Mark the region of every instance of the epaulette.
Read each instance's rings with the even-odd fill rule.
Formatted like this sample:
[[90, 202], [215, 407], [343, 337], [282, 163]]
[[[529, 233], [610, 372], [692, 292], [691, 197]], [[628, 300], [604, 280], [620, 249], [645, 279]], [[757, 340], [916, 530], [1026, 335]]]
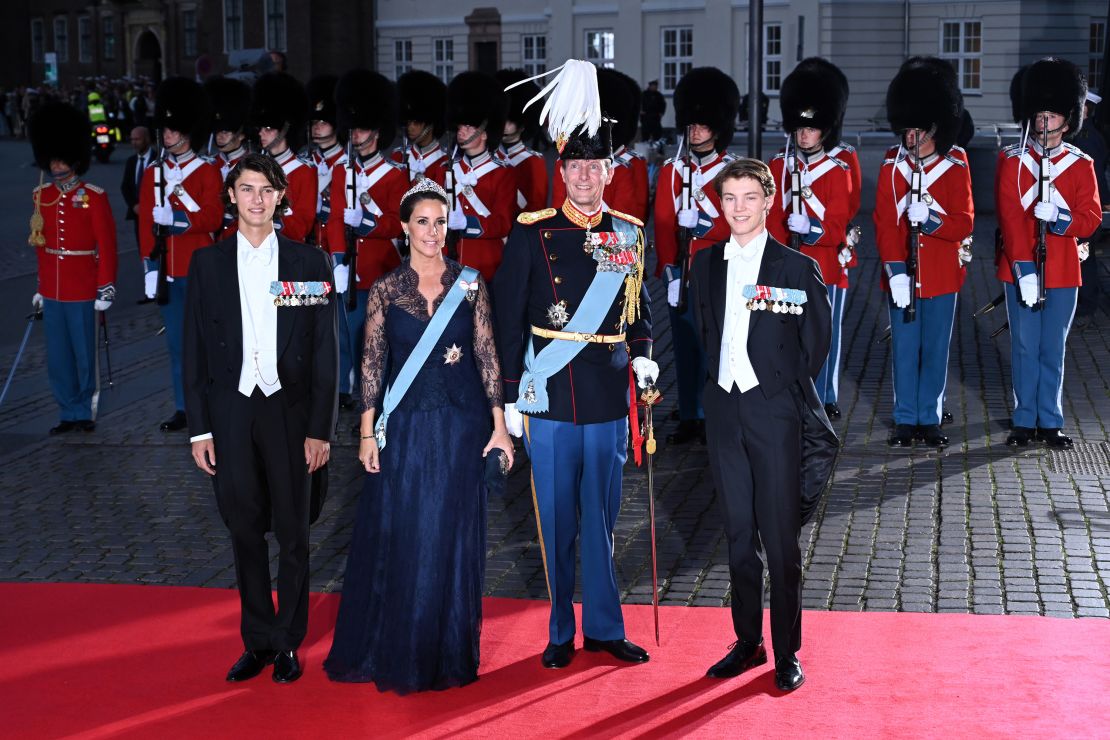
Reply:
[[383, 161], [389, 166], [395, 169], [405, 169], [403, 164], [392, 159], [387, 157], [383, 157]]
[[40, 191], [44, 190], [53, 184], [49, 182], [45, 182], [38, 185], [33, 189], [32, 193], [37, 193]]
[[846, 153], [855, 153], [856, 151], [855, 147], [848, 143], [844, 141], [840, 141], [836, 146]]
[[1026, 148], [1019, 145], [1014, 145], [1003, 150], [1003, 153], [1009, 158], [1016, 157], [1014, 156], [1020, 157], [1026, 150]]
[[775, 160], [785, 159], [786, 155], [784, 151], [780, 151], [773, 156], [771, 161], [777, 161]]
[[725, 151], [722, 155], [722, 161], [727, 162], [731, 162], [737, 160], [739, 157], [731, 152]]
[[896, 157], [888, 157], [883, 160], [883, 166], [888, 165], [894, 165], [898, 161]]
[[[197, 157], [204, 162], [212, 165], [221, 166], [218, 156], [213, 156], [198, 154]], [[153, 163], [153, 158], [147, 165], [149, 168]]]
[[88, 190], [99, 195], [104, 194], [104, 189], [99, 186], [86, 182], [84, 182], [84, 187]]
[[673, 158], [668, 158], [664, 161], [663, 166], [670, 165], [674, 166], [680, 159], [676, 157], [671, 157]]
[[628, 222], [642, 228], [644, 225], [642, 221], [634, 216], [611, 209], [608, 211], [612, 216]]
[[512, 163], [508, 159], [504, 159], [497, 157], [492, 157], [492, 159], [498, 166], [505, 167], [513, 167]]
[[538, 211], [528, 212], [521, 212], [517, 217], [517, 222], [525, 225], [529, 225], [552, 217], [558, 213], [557, 209], [553, 208], [546, 208]]
[[846, 162], [834, 156], [829, 156], [828, 158], [843, 170], [850, 170], [850, 165]]
[[311, 154], [299, 154], [295, 156], [304, 164], [310, 167], [315, 167], [315, 163], [312, 158]]
[[963, 167], [967, 167], [967, 164], [964, 160], [949, 153], [945, 155], [945, 160]]
[[625, 151], [629, 157], [633, 159], [638, 159], [646, 161], [646, 157], [639, 152], [633, 149], [629, 149]]
[[1064, 144], [1065, 150], [1082, 158], [1088, 161], [1093, 161], [1089, 155], [1077, 146], [1073, 144], [1065, 142]]

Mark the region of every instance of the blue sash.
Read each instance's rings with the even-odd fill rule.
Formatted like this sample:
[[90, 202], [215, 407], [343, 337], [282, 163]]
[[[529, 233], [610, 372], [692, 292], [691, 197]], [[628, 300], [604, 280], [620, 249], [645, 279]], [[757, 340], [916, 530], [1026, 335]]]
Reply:
[[439, 340], [449, 321], [468, 291], [460, 289], [459, 282], [472, 283], [477, 280], [478, 271], [470, 267], [464, 267], [458, 279], [449, 291], [440, 306], [433, 315], [423, 333], [398, 374], [394, 382], [386, 391], [383, 402], [382, 413], [375, 427], [375, 434], [380, 451], [386, 446], [386, 429], [388, 416], [397, 406], [404, 396], [419, 371], [424, 365], [433, 347]]

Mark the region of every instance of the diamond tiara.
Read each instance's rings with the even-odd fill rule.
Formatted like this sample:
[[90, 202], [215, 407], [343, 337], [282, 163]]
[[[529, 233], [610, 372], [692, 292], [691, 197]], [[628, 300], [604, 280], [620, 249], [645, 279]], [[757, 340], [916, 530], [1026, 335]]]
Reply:
[[424, 193], [433, 193], [441, 197], [445, 200], [449, 200], [447, 194], [443, 187], [430, 178], [425, 177], [420, 180], [404, 194], [401, 200], [403, 202], [413, 195]]

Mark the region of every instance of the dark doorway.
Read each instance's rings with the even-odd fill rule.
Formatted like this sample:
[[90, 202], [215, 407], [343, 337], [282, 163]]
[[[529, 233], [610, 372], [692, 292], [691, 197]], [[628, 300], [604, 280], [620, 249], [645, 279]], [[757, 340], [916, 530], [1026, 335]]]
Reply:
[[475, 43], [476, 61], [476, 69], [482, 72], [493, 74], [498, 70], [498, 42], [494, 41], [482, 41]]
[[136, 43], [137, 47], [135, 62], [135, 75], [140, 76], [145, 76], [157, 83], [162, 80], [162, 56], [161, 45], [155, 33], [148, 29], [139, 35]]

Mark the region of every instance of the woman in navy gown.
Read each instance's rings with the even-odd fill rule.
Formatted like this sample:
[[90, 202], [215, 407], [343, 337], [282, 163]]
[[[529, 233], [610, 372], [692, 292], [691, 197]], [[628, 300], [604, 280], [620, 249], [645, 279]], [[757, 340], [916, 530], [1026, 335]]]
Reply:
[[[359, 458], [368, 473], [356, 515], [333, 644], [323, 667], [333, 681], [374, 682], [379, 689], [403, 693], [465, 685], [477, 679], [485, 555], [486, 500], [484, 456], [499, 448], [511, 466], [513, 449], [504, 424], [500, 369], [494, 343], [489, 298], [481, 276], [465, 287], [460, 279], [461, 265], [443, 257], [448, 211], [446, 193], [430, 180], [423, 180], [403, 197], [399, 211], [411, 252], [410, 258], [375, 284], [369, 294], [361, 375], [361, 435]], [[376, 409], [427, 326], [432, 314], [452, 289], [468, 291], [409, 388], [388, 418], [388, 443], [380, 451], [373, 433]]]

